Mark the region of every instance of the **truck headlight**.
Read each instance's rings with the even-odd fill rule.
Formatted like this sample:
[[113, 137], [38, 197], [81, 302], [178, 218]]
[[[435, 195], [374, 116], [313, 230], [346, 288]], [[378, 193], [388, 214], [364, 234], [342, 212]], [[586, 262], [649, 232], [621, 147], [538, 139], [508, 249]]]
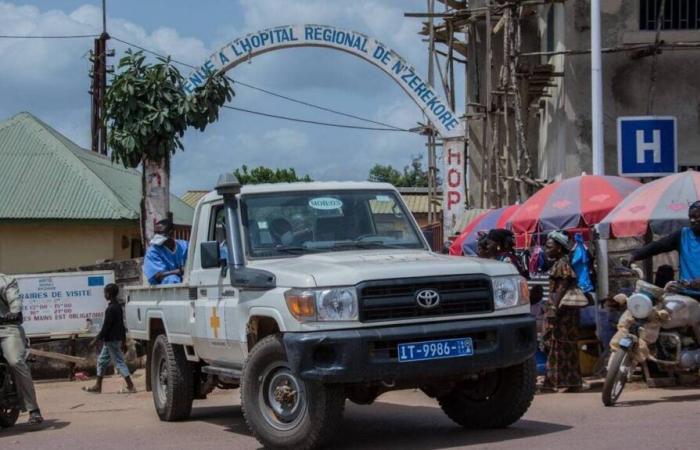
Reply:
[[507, 276], [503, 277], [496, 277], [492, 278], [492, 283], [494, 299], [494, 307], [496, 310], [514, 307], [529, 304], [529, 291], [526, 280], [520, 276]]
[[358, 313], [357, 299], [354, 286], [349, 288], [336, 288], [317, 291], [316, 301], [318, 316], [318, 320], [322, 321], [345, 320], [353, 320], [357, 319]]
[[298, 321], [341, 321], [356, 320], [358, 317], [358, 304], [355, 287], [339, 287], [337, 288], [315, 289], [291, 289], [285, 292], [285, 299], [290, 312]]

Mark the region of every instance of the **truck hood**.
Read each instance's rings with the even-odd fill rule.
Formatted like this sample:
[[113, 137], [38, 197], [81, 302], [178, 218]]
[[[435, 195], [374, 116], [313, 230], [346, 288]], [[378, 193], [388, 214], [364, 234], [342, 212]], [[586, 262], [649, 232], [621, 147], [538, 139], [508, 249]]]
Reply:
[[476, 258], [443, 255], [425, 251], [392, 249], [377, 251], [351, 251], [304, 255], [298, 257], [270, 260], [249, 261], [249, 266], [270, 271], [276, 275], [278, 287], [313, 287], [354, 285], [364, 281], [373, 280], [465, 274], [482, 274], [490, 276], [518, 275], [512, 264]]

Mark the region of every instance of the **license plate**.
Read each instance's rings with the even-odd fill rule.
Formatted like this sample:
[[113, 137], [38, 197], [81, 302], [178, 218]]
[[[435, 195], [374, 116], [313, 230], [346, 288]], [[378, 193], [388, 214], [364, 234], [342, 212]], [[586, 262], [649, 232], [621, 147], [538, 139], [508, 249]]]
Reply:
[[398, 352], [399, 362], [405, 362], [440, 359], [462, 357], [472, 356], [474, 352], [472, 338], [458, 338], [456, 339], [436, 340], [420, 342], [404, 343], [398, 344]]

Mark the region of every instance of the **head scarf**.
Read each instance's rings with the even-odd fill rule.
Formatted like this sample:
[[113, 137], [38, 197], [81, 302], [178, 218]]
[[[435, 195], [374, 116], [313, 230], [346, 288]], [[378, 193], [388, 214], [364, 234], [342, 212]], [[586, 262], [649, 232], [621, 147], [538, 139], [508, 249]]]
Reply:
[[565, 233], [561, 231], [553, 231], [548, 234], [548, 239], [551, 239], [556, 242], [564, 248], [567, 252], [571, 249], [569, 237]]

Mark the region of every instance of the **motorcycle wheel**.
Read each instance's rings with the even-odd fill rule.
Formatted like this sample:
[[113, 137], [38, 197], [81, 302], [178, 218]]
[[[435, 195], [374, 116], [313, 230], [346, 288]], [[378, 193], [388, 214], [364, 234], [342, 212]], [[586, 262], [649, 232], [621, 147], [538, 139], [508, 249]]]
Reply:
[[20, 412], [18, 408], [2, 408], [0, 411], [0, 428], [7, 428], [11, 427], [15, 424], [18, 419]]
[[632, 368], [632, 357], [627, 351], [621, 350], [616, 350], [611, 357], [602, 393], [602, 400], [604, 405], [609, 407], [614, 405], [619, 398], [630, 375]]

